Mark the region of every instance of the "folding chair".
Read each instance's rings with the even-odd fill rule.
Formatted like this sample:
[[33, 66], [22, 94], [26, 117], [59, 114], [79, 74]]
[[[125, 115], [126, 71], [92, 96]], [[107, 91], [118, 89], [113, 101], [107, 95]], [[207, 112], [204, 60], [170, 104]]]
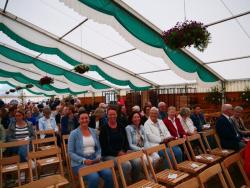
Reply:
[[96, 172], [98, 172], [105, 169], [111, 169], [112, 173], [112, 174], [114, 185], [115, 188], [119, 188], [119, 187], [115, 171], [114, 166], [114, 162], [113, 160], [109, 160], [109, 161], [102, 162], [92, 165], [84, 167], [79, 170], [78, 175], [80, 183], [81, 188], [85, 188], [84, 181], [83, 183], [83, 179], [82, 177], [90, 174]]
[[199, 179], [196, 177], [194, 177], [174, 187], [177, 188], [200, 188], [200, 186]]
[[[36, 179], [40, 178], [40, 174], [41, 168], [42, 167], [49, 165], [53, 165], [57, 164], [59, 165], [60, 173], [63, 177], [64, 175], [62, 162], [61, 155], [61, 149], [59, 148], [51, 148], [53, 149], [42, 150], [44, 151], [29, 152], [28, 156], [29, 162], [28, 160], [30, 174], [31, 176], [31, 181], [33, 181], [32, 164], [33, 163], [32, 160], [35, 161], [36, 167], [35, 165], [35, 170], [37, 176], [38, 174], [38, 178]], [[39, 169], [39, 174], [38, 172]]]
[[217, 175], [219, 176], [220, 182], [223, 188], [228, 188], [227, 184], [226, 183], [223, 175], [222, 172], [221, 166], [218, 164], [216, 164], [208, 168], [199, 174], [198, 173], [198, 177], [199, 179], [201, 184], [201, 188], [205, 188], [205, 184], [208, 180]]
[[[28, 147], [29, 147], [29, 140], [20, 140], [18, 141], [8, 142], [4, 143], [0, 143], [0, 161], [4, 161], [5, 157], [3, 155], [3, 150], [6, 149], [4, 150], [8, 149], [18, 147], [25, 145]], [[13, 172], [18, 172], [18, 166], [16, 165], [6, 165], [2, 164], [1, 171], [2, 173]], [[23, 171], [28, 172], [28, 162], [23, 162], [19, 163], [19, 171]], [[1, 176], [2, 178], [2, 175]]]
[[[148, 161], [149, 167], [155, 181], [155, 182], [168, 185], [173, 186], [179, 183], [185, 179], [189, 176], [189, 174], [179, 171], [174, 170], [172, 166], [171, 162], [166, 151], [166, 147], [165, 144], [160, 144], [162, 145], [155, 146], [145, 150], [146, 156]], [[157, 173], [154, 168], [152, 163], [150, 159], [150, 155], [155, 152], [159, 153], [157, 152], [162, 151], [163, 151], [164, 156], [167, 161], [170, 168], [171, 169], [165, 169]]]
[[235, 186], [230, 174], [228, 170], [230, 166], [236, 163], [244, 179], [245, 183], [247, 187], [250, 187], [250, 182], [243, 168], [242, 161], [242, 160], [239, 153], [236, 153], [226, 158], [221, 164], [223, 170], [226, 178], [229, 184], [229, 187], [231, 188], [235, 188]]
[[67, 169], [68, 172], [71, 179], [74, 185], [75, 183], [75, 181], [73, 173], [71, 168], [71, 164], [70, 159], [68, 154], [68, 150], [67, 146], [68, 146], [67, 142], [69, 137], [69, 135], [63, 135], [62, 144], [63, 154], [65, 158]]
[[[117, 164], [119, 172], [122, 182], [124, 188], [130, 188], [147, 187], [161, 188], [166, 187], [159, 184], [155, 183], [151, 181], [150, 180], [149, 176], [145, 162], [143, 158], [143, 152], [141, 151], [136, 151], [138, 152], [134, 152], [124, 155], [120, 156], [116, 158], [117, 162]], [[147, 179], [140, 180], [140, 181], [128, 186], [125, 179], [122, 168], [122, 164], [127, 161], [135, 159], [138, 159], [136, 158], [140, 158], [141, 162], [146, 178]]]
[[[194, 161], [192, 161], [186, 146], [185, 141], [183, 138], [179, 138], [179, 139], [171, 141], [168, 144], [169, 149], [172, 156], [175, 168], [182, 171], [193, 174], [195, 174], [206, 167], [207, 166], [206, 164]], [[182, 146], [186, 155], [188, 160], [185, 161], [178, 164], [177, 162], [172, 148], [175, 146], [180, 146], [180, 145]]]
[[54, 137], [55, 137], [55, 131], [52, 129], [48, 130], [39, 130], [35, 131], [35, 132], [36, 139], [38, 139], [42, 136], [40, 135], [48, 135]]
[[[230, 155], [235, 152], [233, 150], [223, 149], [222, 148], [220, 144], [220, 142], [219, 138], [214, 129], [210, 129], [212, 130], [208, 130], [202, 133], [204, 139], [208, 149], [209, 153], [223, 157], [226, 157]], [[209, 137], [209, 136], [214, 138], [216, 142], [217, 146], [216, 148], [212, 149], [209, 143], [207, 138]]]
[[3, 174], [9, 173], [13, 173], [13, 169], [16, 169], [18, 177], [18, 183], [19, 187], [21, 185], [20, 172], [20, 157], [16, 155], [17, 156], [7, 157], [6, 157], [0, 160], [0, 187], [3, 187]]
[[48, 137], [50, 138], [46, 138], [33, 140], [32, 139], [32, 143], [33, 151], [44, 150], [55, 148], [57, 148], [57, 138], [55, 137]]
[[[201, 138], [200, 134], [195, 134], [187, 137], [187, 142], [189, 149], [191, 153], [192, 159], [195, 161], [207, 164], [213, 164], [217, 162], [221, 159], [221, 157], [216, 155], [211, 154], [207, 154], [207, 152], [205, 148], [201, 139]], [[192, 144], [193, 141], [198, 141], [198, 142], [201, 147], [201, 149], [203, 153], [196, 155], [193, 149]]]

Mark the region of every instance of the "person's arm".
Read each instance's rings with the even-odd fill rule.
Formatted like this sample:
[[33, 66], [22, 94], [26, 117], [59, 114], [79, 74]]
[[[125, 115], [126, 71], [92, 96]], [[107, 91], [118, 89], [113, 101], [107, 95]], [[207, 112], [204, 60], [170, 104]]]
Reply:
[[67, 123], [67, 119], [66, 118], [68, 117], [63, 116], [61, 120], [61, 134], [64, 135], [68, 134]]
[[[41, 120], [44, 118], [41, 118], [38, 120], [39, 124], [38, 122], [39, 128], [40, 132], [41, 131], [45, 130], [45, 126], [43, 121]], [[45, 134], [40, 134], [40, 138], [42, 139], [45, 138]]]
[[99, 160], [101, 157], [101, 148], [99, 139], [97, 135], [97, 131], [95, 129], [91, 129], [93, 138], [94, 138], [96, 144], [95, 147], [95, 153], [96, 157], [95, 160]]
[[131, 150], [138, 151], [142, 149], [136, 145], [131, 142], [133, 142], [132, 139], [133, 130], [132, 129], [130, 126], [128, 126], [124, 129], [126, 130], [127, 139], [129, 144], [129, 147]]
[[51, 124], [53, 125], [55, 133], [56, 132], [58, 132], [58, 128], [56, 123], [55, 118], [52, 118]]
[[85, 162], [86, 158], [83, 157], [78, 155], [78, 153], [77, 155], [75, 149], [76, 147], [80, 147], [79, 145], [75, 145], [77, 144], [76, 135], [74, 132], [72, 132], [69, 137], [68, 142], [68, 152], [71, 160], [72, 160], [80, 164]]

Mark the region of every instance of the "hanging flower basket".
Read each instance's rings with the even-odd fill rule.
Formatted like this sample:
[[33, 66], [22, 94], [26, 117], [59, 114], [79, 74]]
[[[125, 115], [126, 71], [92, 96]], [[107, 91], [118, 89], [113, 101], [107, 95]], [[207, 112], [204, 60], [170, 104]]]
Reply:
[[5, 94], [8, 95], [9, 93], [9, 91], [6, 91]]
[[24, 88], [21, 88], [23, 87], [18, 86], [16, 86], [16, 91], [18, 91]]
[[14, 89], [10, 89], [9, 92], [13, 93], [17, 90]]
[[175, 49], [183, 48], [188, 46], [189, 48], [192, 44], [197, 50], [202, 51], [204, 51], [208, 45], [211, 39], [210, 34], [207, 30], [203, 23], [198, 22], [194, 21], [186, 21], [182, 23], [178, 22], [174, 27], [167, 31], [164, 31], [162, 36], [164, 40], [164, 41], [170, 48]]
[[25, 87], [28, 89], [33, 87], [33, 85], [31, 84], [27, 84]]
[[50, 84], [54, 83], [54, 82], [53, 78], [46, 76], [44, 77], [42, 77], [39, 81], [40, 86], [41, 85]]
[[80, 65], [76, 65], [74, 68], [74, 71], [78, 73], [82, 74], [89, 71], [89, 66], [82, 64], [78, 64]]
[[211, 92], [209, 92], [205, 98], [206, 102], [210, 104], [218, 105], [221, 104], [222, 100], [222, 94], [217, 87], [214, 88], [213, 89], [212, 87]]

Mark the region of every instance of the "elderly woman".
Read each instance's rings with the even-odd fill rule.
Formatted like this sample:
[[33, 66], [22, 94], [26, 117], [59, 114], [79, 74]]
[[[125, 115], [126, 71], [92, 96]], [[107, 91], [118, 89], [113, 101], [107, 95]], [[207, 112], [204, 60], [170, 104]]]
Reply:
[[[150, 146], [155, 146], [160, 144], [163, 143], [167, 144], [167, 143], [175, 138], [172, 136], [171, 135], [169, 131], [165, 125], [162, 120], [158, 119], [159, 115], [159, 111], [156, 107], [152, 107], [150, 110], [149, 118], [148, 119], [145, 123], [144, 125], [146, 134], [149, 141]], [[178, 147], [173, 147], [173, 151], [175, 155], [177, 161], [180, 162], [182, 161], [182, 152], [180, 148]], [[169, 149], [167, 148], [166, 147], [168, 155], [169, 156], [171, 161], [172, 161]], [[163, 154], [164, 153], [160, 152], [160, 156], [163, 156]], [[166, 161], [165, 160], [165, 165], [168, 166]]]
[[[104, 160], [108, 160], [112, 159], [116, 164], [116, 160], [114, 160], [117, 156], [126, 155], [129, 151], [128, 152], [129, 147], [125, 129], [117, 120], [117, 113], [115, 109], [113, 108], [109, 108], [107, 112], [108, 120], [107, 125], [103, 126], [100, 133], [100, 137], [99, 137], [102, 150], [102, 155], [104, 158]], [[129, 174], [132, 168], [133, 168], [132, 173], [132, 177], [131, 178], [135, 180], [138, 176], [136, 175], [140, 174], [141, 166], [139, 158], [134, 160], [128, 161], [122, 165], [123, 170], [125, 174]]]
[[191, 112], [189, 108], [185, 107], [181, 108], [178, 116], [176, 117], [179, 119], [182, 126], [184, 130], [187, 134], [188, 135], [192, 135], [197, 133], [196, 128], [193, 123], [192, 119], [190, 117]]
[[[150, 147], [145, 131], [145, 129], [141, 124], [141, 116], [139, 112], [132, 112], [132, 113], [129, 118], [129, 120], [130, 124], [125, 128], [126, 130], [128, 141], [130, 149], [134, 151], [138, 151], [143, 150]], [[157, 153], [153, 153], [150, 157], [150, 160], [154, 163], [156, 163], [160, 157], [159, 156]], [[146, 158], [144, 158], [146, 161], [147, 162]]]
[[[30, 140], [34, 138], [34, 132], [33, 130], [32, 123], [25, 121], [25, 114], [23, 111], [19, 110], [15, 112], [15, 120], [11, 122], [11, 123], [7, 132], [6, 139], [7, 142], [10, 141], [26, 140]], [[10, 150], [14, 153], [18, 153], [22, 162], [28, 161], [27, 160], [27, 156], [28, 148], [26, 145], [15, 148], [13, 148]]]
[[[79, 123], [80, 121], [80, 126], [76, 129], [71, 132], [69, 137], [68, 144], [68, 150], [71, 161], [71, 163], [72, 169], [75, 175], [77, 175], [80, 168], [85, 168], [83, 167], [87, 166], [100, 162], [101, 156], [101, 150], [100, 145], [97, 134], [96, 135], [96, 130], [89, 127], [88, 125], [90, 120], [88, 114], [84, 111], [80, 116]], [[101, 171], [90, 174], [83, 178], [87, 181], [88, 187], [93, 188], [98, 188], [100, 177], [104, 179], [105, 185], [105, 187], [113, 187], [112, 173], [110, 169], [106, 169]]]
[[97, 130], [98, 136], [101, 128], [105, 123], [105, 117], [104, 119], [105, 114], [105, 110], [103, 108], [99, 107], [97, 108], [96, 109], [94, 113], [90, 118], [90, 120], [89, 127]]
[[[45, 130], [49, 130], [53, 129], [56, 133], [58, 130], [58, 128], [56, 124], [55, 118], [51, 116], [51, 111], [49, 107], [45, 107], [43, 110], [44, 117], [43, 115], [43, 117], [39, 119], [39, 129], [40, 131]], [[45, 138], [45, 135], [40, 135], [41, 138]]]

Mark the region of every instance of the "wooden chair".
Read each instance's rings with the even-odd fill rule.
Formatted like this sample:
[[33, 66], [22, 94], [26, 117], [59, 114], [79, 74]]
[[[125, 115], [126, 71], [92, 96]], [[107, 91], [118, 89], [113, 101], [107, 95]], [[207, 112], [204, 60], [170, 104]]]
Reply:
[[[3, 143], [0, 143], [0, 161], [3, 161], [5, 157], [3, 155], [3, 150], [6, 149], [4, 150], [11, 148], [19, 147], [24, 145], [28, 145], [26, 146], [29, 147], [29, 140], [21, 140], [17, 141]], [[28, 162], [22, 162], [20, 163], [19, 164], [19, 169], [18, 171], [18, 166], [8, 165], [4, 165], [1, 168], [2, 173], [16, 172], [21, 171], [28, 172]]]
[[[35, 161], [36, 165], [35, 169], [36, 173], [37, 176], [37, 174], [39, 175], [37, 179], [40, 177], [40, 168], [49, 165], [53, 165], [57, 164], [59, 165], [60, 173], [63, 177], [64, 175], [63, 167], [62, 163], [61, 154], [61, 149], [59, 148], [51, 148], [53, 149], [42, 150], [44, 151], [29, 152], [28, 156], [29, 162], [28, 160], [30, 174], [31, 176], [31, 181], [33, 181], [32, 164], [32, 160]], [[53, 156], [55, 157], [50, 157]], [[38, 172], [39, 169], [39, 174]]]
[[[162, 145], [155, 146], [145, 150], [150, 170], [152, 174], [155, 181], [155, 182], [167, 185], [173, 186], [179, 183], [189, 176], [189, 174], [179, 171], [173, 170], [173, 168], [170, 160], [166, 151], [166, 147], [165, 144], [160, 144]], [[156, 173], [152, 163], [150, 159], [150, 155], [155, 152], [159, 153], [157, 152], [162, 151], [163, 151], [164, 157], [167, 161], [170, 168], [171, 169], [165, 169], [157, 173]], [[177, 177], [174, 177], [175, 176]]]
[[7, 157], [6, 157], [0, 160], [0, 187], [3, 187], [3, 174], [8, 173], [13, 173], [12, 169], [17, 169], [18, 180], [18, 184], [19, 186], [21, 185], [20, 172], [20, 157], [16, 155], [17, 156]]
[[250, 183], [248, 178], [243, 168], [242, 161], [242, 160], [239, 153], [236, 153], [226, 158], [221, 164], [223, 170], [226, 178], [229, 184], [229, 187], [231, 188], [235, 188], [234, 182], [233, 181], [228, 170], [230, 166], [236, 163], [239, 168], [240, 171], [244, 179], [246, 186], [250, 187]]
[[[202, 132], [202, 134], [204, 139], [209, 152], [209, 153], [223, 157], [226, 157], [230, 155], [235, 152], [233, 150], [223, 149], [222, 148], [220, 144], [220, 142], [219, 138], [214, 129], [210, 129], [212, 130], [208, 130], [204, 132]], [[209, 137], [209, 136], [214, 138], [216, 142], [217, 146], [217, 148], [212, 149], [209, 143], [207, 138]]]
[[[199, 171], [205, 168], [207, 165], [203, 163], [192, 161], [186, 146], [185, 141], [183, 138], [178, 138], [180, 139], [174, 140], [168, 143], [169, 148], [171, 153], [175, 168], [179, 170], [181, 170], [188, 173], [195, 174]], [[188, 160], [185, 161], [178, 164], [177, 162], [172, 148], [175, 146], [180, 146], [181, 144], [183, 148]]]
[[37, 139], [39, 139], [41, 135], [48, 135], [54, 137], [55, 137], [55, 132], [52, 128], [51, 130], [37, 130], [35, 133], [36, 140]]
[[[213, 164], [217, 162], [221, 159], [221, 157], [216, 155], [211, 154], [207, 154], [207, 152], [201, 139], [201, 138], [200, 134], [195, 134], [187, 137], [187, 142], [190, 152], [191, 152], [192, 160], [203, 163], [208, 164]], [[193, 141], [198, 141], [200, 146], [201, 146], [202, 153], [196, 155], [193, 149], [192, 144]]]
[[72, 171], [71, 166], [70, 158], [68, 154], [68, 150], [67, 146], [68, 146], [67, 142], [69, 137], [69, 135], [63, 135], [62, 144], [63, 154], [66, 162], [67, 170], [71, 179], [73, 184], [75, 184], [75, 181], [74, 176]]
[[67, 179], [64, 177], [60, 175], [51, 175], [53, 176], [48, 176], [38, 180], [30, 182], [30, 183], [20, 186], [18, 187], [21, 188], [57, 188], [68, 184], [69, 183]]
[[119, 187], [115, 171], [114, 166], [114, 162], [113, 160], [109, 160], [109, 161], [102, 162], [92, 165], [81, 168], [78, 173], [79, 180], [81, 188], [85, 188], [84, 181], [83, 183], [83, 179], [82, 177], [90, 174], [96, 172], [98, 172], [105, 169], [111, 169], [112, 173], [112, 174], [114, 185], [115, 188], [119, 188]]
[[200, 188], [200, 186], [199, 179], [196, 177], [194, 177], [174, 187], [177, 188]]
[[205, 184], [208, 180], [217, 175], [219, 176], [220, 181], [223, 188], [228, 188], [228, 187], [225, 181], [220, 164], [216, 164], [208, 168], [199, 174], [198, 173], [198, 177], [199, 179], [201, 184], [201, 188], [205, 188]]
[[[141, 151], [136, 151], [138, 152], [134, 152], [124, 155], [120, 156], [116, 158], [117, 162], [117, 164], [119, 172], [121, 178], [122, 184], [124, 188], [128, 187], [129, 188], [147, 187], [161, 188], [166, 187], [161, 185], [160, 185], [151, 181], [150, 180], [149, 176], [145, 162], [143, 158], [143, 152]], [[122, 168], [122, 163], [123, 163], [130, 160], [136, 159], [139, 158], [140, 158], [141, 162], [146, 178], [147, 179], [140, 180], [140, 181], [128, 186], [125, 179]]]
[[32, 140], [32, 145], [33, 151], [44, 150], [55, 148], [57, 147], [57, 138], [55, 137], [48, 137], [50, 138], [46, 138], [40, 139]]

